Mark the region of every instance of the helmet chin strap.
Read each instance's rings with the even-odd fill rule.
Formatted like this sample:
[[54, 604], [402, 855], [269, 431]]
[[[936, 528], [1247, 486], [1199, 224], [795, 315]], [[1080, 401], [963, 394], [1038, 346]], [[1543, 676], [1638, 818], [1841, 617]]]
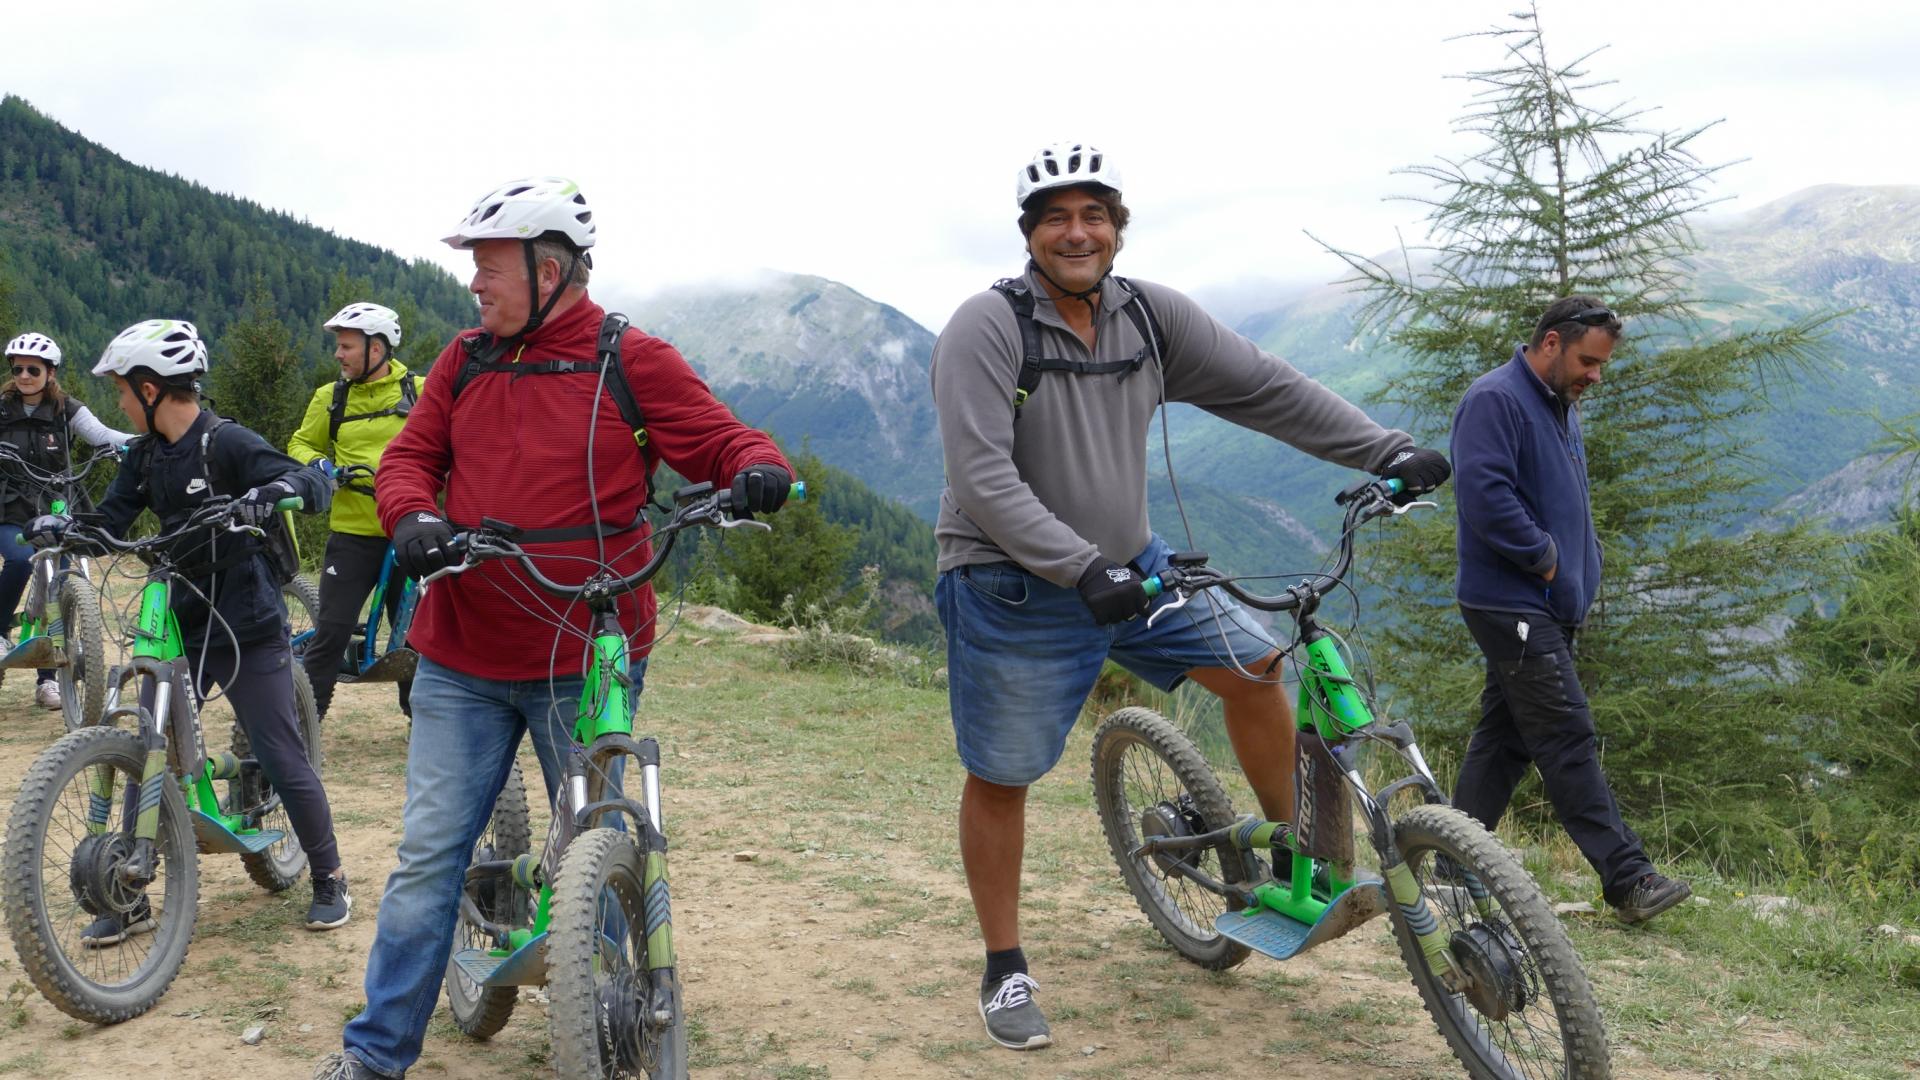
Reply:
[[1041, 268], [1036, 260], [1030, 257], [1028, 266], [1046, 282], [1065, 297], [1079, 300], [1089, 308], [1090, 313], [1098, 313], [1093, 298], [1099, 294], [1106, 280], [1111, 275], [1111, 264], [1094, 284], [1088, 289], [1076, 291], [1068, 289], [1056, 281]]
[[573, 250], [569, 265], [556, 282], [556, 288], [543, 306], [539, 304], [537, 269], [534, 251], [534, 240], [523, 240], [522, 244], [529, 286], [531, 316], [525, 325], [512, 337], [516, 339], [523, 338], [540, 327], [555, 305], [582, 259], [582, 252], [577, 249]]
[[362, 384], [372, 378], [376, 370], [387, 368], [390, 358], [391, 347], [382, 336], [381, 341], [384, 347], [383, 356], [377, 369], [373, 365], [371, 361], [371, 348], [375, 335], [367, 334], [363, 354], [362, 370], [359, 375], [346, 381], [352, 384]]

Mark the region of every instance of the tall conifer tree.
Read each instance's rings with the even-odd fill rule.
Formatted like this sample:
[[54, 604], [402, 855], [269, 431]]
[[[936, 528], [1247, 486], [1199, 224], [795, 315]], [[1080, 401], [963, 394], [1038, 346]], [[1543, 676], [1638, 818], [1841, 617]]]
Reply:
[[[1471, 381], [1508, 360], [1552, 300], [1575, 294], [1596, 295], [1627, 322], [1602, 384], [1582, 399], [1592, 505], [1604, 555], [1605, 582], [1578, 645], [1580, 670], [1605, 747], [1605, 761], [1630, 815], [1644, 823], [1657, 806], [1688, 806], [1698, 835], [1714, 835], [1751, 803], [1733, 794], [1777, 784], [1797, 767], [1791, 740], [1777, 738], [1778, 634], [1831, 545], [1806, 527], [1744, 531], [1728, 526], [1736, 512], [1773, 501], [1768, 478], [1745, 453], [1735, 422], [1767, 408], [1768, 386], [1817, 370], [1816, 338], [1829, 315], [1768, 327], [1689, 293], [1694, 215], [1713, 202], [1707, 187], [1724, 165], [1705, 165], [1692, 148], [1711, 124], [1671, 130], [1650, 126], [1650, 109], [1592, 103], [1610, 84], [1588, 78], [1590, 51], [1567, 63], [1552, 58], [1535, 9], [1503, 26], [1471, 37], [1500, 47], [1499, 66], [1461, 76], [1475, 91], [1456, 128], [1476, 141], [1470, 155], [1400, 170], [1433, 183], [1432, 192], [1409, 199], [1427, 207], [1428, 243], [1385, 263], [1334, 248], [1367, 296], [1359, 333], [1401, 353], [1407, 362], [1379, 398], [1408, 410], [1418, 439], [1446, 446], [1453, 410]], [[1440, 512], [1388, 533], [1394, 552], [1373, 563], [1403, 618], [1382, 636], [1398, 695], [1395, 711], [1425, 725], [1457, 756], [1477, 718], [1482, 665], [1451, 601], [1456, 564], [1451, 499]]]

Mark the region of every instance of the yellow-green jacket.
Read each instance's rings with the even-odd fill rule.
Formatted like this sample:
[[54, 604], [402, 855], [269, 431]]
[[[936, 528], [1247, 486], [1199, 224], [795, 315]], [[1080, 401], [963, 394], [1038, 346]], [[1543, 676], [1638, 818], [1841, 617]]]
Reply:
[[[315, 390], [301, 424], [289, 441], [288, 454], [304, 465], [324, 456], [337, 466], [364, 465], [376, 468], [386, 447], [404, 425], [405, 417], [394, 412], [403, 399], [403, 379], [413, 378], [399, 361], [390, 361], [388, 372], [376, 381], [349, 385], [336, 441], [329, 438], [336, 383], [328, 382]], [[365, 536], [383, 536], [373, 496], [342, 486], [335, 495], [329, 524], [334, 532]]]

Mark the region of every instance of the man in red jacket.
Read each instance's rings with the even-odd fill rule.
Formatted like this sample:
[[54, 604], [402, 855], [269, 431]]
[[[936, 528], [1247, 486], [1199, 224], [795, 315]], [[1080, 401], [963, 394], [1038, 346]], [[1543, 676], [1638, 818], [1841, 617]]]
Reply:
[[[376, 482], [378, 509], [404, 573], [421, 577], [456, 561], [448, 545], [456, 531], [490, 517], [528, 531], [520, 542], [543, 560], [546, 575], [569, 584], [583, 582], [597, 557], [596, 520], [614, 571], [629, 574], [651, 557], [644, 511], [653, 466], [662, 461], [691, 480], [732, 486], [736, 505], [758, 514], [779, 509], [791, 484], [790, 468], [771, 440], [733, 417], [670, 344], [629, 328], [619, 338], [625, 377], [644, 422], [644, 438], [628, 423], [594, 363], [606, 313], [585, 292], [596, 228], [577, 186], [561, 178], [536, 178], [510, 183], [482, 198], [446, 242], [472, 251], [482, 326], [461, 333], [435, 361], [407, 424], [384, 453]], [[328, 1056], [315, 1076], [331, 1080], [400, 1076], [418, 1058], [449, 955], [464, 875], [523, 733], [531, 734], [551, 801], [561, 776], [581, 683], [574, 661], [589, 634], [586, 606], [560, 602], [523, 580], [515, 564], [502, 559], [435, 582], [417, 612], [408, 643], [419, 652], [399, 863], [386, 884], [365, 980], [366, 1008], [343, 1032], [344, 1052]], [[621, 622], [634, 644], [633, 689], [638, 697], [655, 614], [655, 596], [644, 586], [621, 601]]]

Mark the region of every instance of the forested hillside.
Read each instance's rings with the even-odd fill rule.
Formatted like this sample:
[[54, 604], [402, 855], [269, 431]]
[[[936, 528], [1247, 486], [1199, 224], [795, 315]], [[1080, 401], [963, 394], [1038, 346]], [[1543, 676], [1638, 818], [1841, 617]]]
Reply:
[[[186, 317], [196, 323], [213, 351], [208, 391], [221, 409], [282, 445], [315, 387], [336, 374], [322, 321], [350, 300], [371, 299], [399, 310], [405, 334], [400, 358], [421, 371], [457, 329], [474, 323], [473, 301], [462, 283], [434, 264], [405, 261], [387, 250], [311, 226], [286, 213], [130, 162], [55, 122], [18, 97], [0, 98], [0, 340], [29, 328], [53, 335], [69, 358], [61, 381], [109, 419], [119, 419], [108, 390], [84, 373], [115, 332], [146, 317]], [[930, 526], [852, 476], [809, 461], [814, 500], [782, 533], [766, 534], [770, 561], [788, 562], [801, 516], [817, 519], [836, 558], [814, 575], [835, 594], [867, 565], [880, 567], [888, 632], [921, 640], [935, 634], [930, 618], [933, 547]], [[317, 554], [324, 539], [324, 518], [303, 519], [305, 547]], [[718, 388], [732, 406], [751, 384]]]
[[131, 163], [52, 120], [18, 97], [0, 101], [0, 271], [10, 285], [15, 320], [53, 335], [72, 358], [95, 357], [116, 331], [138, 320], [162, 315], [193, 320], [214, 343], [239, 316], [250, 290], [263, 288], [279, 318], [291, 328], [293, 349], [318, 374], [326, 343], [319, 324], [331, 313], [336, 280], [359, 279], [371, 285], [370, 298], [400, 310], [407, 337], [422, 343], [443, 344], [456, 328], [472, 324], [473, 302], [461, 283], [434, 264], [406, 261], [373, 245], [349, 239], [241, 198], [212, 191], [194, 182]]

